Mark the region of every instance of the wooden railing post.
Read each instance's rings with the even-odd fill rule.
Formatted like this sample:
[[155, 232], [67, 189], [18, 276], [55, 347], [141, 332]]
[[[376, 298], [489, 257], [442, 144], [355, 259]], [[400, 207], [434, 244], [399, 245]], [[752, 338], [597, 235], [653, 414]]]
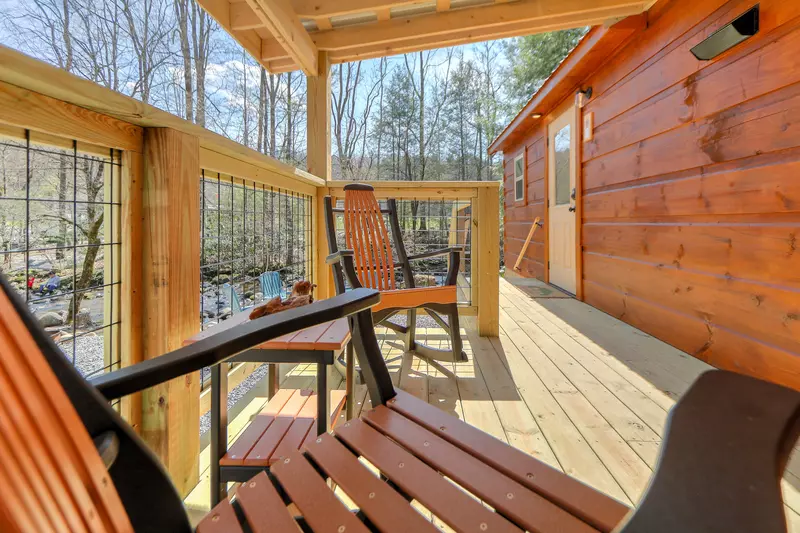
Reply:
[[[199, 193], [200, 159], [198, 138], [170, 128], [147, 128], [145, 132], [143, 200], [142, 261], [143, 355], [146, 360], [181, 347], [183, 341], [199, 331], [200, 246]], [[142, 436], [166, 467], [180, 494], [185, 496], [199, 481], [199, 373], [193, 373], [143, 392]]]
[[473, 234], [473, 240], [477, 236], [477, 245], [473, 242], [472, 261], [478, 263], [473, 265], [473, 299], [475, 290], [474, 284], [477, 280], [478, 327], [480, 336], [494, 337], [499, 336], [499, 204], [498, 188], [494, 187], [480, 187], [478, 191], [475, 213], [472, 218], [476, 230]]
[[[309, 172], [328, 181], [332, 179], [331, 160], [331, 95], [330, 62], [326, 52], [319, 52], [318, 75], [307, 77], [307, 168]], [[312, 268], [317, 289], [317, 297], [321, 299], [333, 296], [333, 287], [330, 269], [324, 262], [328, 251], [325, 230], [323, 200], [328, 191], [328, 187], [319, 187], [313, 205], [315, 259]]]
[[[142, 286], [143, 250], [142, 234], [143, 226], [143, 185], [144, 181], [143, 156], [141, 151], [125, 150], [122, 154], [122, 174], [120, 195], [121, 207], [120, 222], [121, 243], [120, 278], [122, 287], [120, 300], [121, 333], [120, 346], [120, 365], [126, 367], [141, 362], [143, 358], [142, 334], [143, 312]], [[122, 398], [120, 402], [120, 412], [137, 433], [141, 433], [142, 407], [142, 393], [137, 393]]]

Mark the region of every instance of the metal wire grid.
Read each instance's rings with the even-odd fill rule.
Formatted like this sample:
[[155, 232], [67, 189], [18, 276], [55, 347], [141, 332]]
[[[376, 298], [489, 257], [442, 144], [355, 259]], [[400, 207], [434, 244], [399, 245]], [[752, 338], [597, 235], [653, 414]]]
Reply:
[[[50, 331], [57, 345], [84, 376], [89, 377], [120, 368], [119, 332], [120, 318], [120, 270], [117, 264], [121, 245], [119, 214], [120, 200], [121, 152], [109, 148], [107, 157], [80, 152], [77, 141], [72, 140], [70, 149], [41, 145], [32, 141], [30, 132], [26, 130], [24, 140], [3, 139], [0, 144], [0, 268], [10, 279], [35, 315], [50, 311], [61, 311], [67, 314], [66, 324]], [[47, 296], [33, 294], [27, 283], [32, 274], [40, 276], [49, 270], [66, 273], [58, 290]], [[79, 351], [78, 340], [90, 336], [103, 337], [102, 360], [98, 357], [96, 343], [94, 349], [85, 344]], [[92, 318], [92, 309], [87, 320], [82, 311], [83, 304], [102, 309], [102, 319], [98, 325]], [[35, 264], [50, 266], [36, 269]], [[58, 186], [53, 186], [54, 178], [58, 178]], [[54, 237], [55, 227], [60, 235]], [[25, 273], [20, 283], [19, 275]], [[102, 296], [94, 298], [101, 290]]]
[[[233, 305], [224, 289], [228, 283], [236, 293], [243, 308], [257, 305], [272, 297], [262, 292], [258, 275], [267, 272], [279, 272], [284, 298], [289, 294], [294, 283], [301, 280], [314, 281], [311, 266], [313, 259], [313, 219], [310, 196], [214, 172], [203, 170], [201, 177], [200, 206], [201, 220], [201, 329], [211, 327], [231, 314]], [[208, 385], [208, 371], [201, 374], [201, 390]]]
[[[399, 221], [407, 254], [413, 255], [457, 245], [464, 246], [464, 253], [461, 258], [458, 281], [458, 296], [460, 305], [468, 306], [472, 304], [471, 278], [472, 224], [472, 198], [447, 199], [431, 198], [396, 199]], [[441, 285], [447, 275], [450, 258], [446, 255], [414, 261], [415, 286]], [[337, 231], [337, 241], [340, 248], [346, 248], [343, 216], [335, 216]], [[402, 282], [402, 271], [397, 268], [396, 273], [398, 282]], [[379, 200], [382, 209], [387, 208], [385, 200]], [[339, 199], [336, 207], [343, 208], [343, 199]], [[387, 220], [387, 229], [391, 234], [391, 228]], [[392, 251], [397, 262], [396, 251]]]

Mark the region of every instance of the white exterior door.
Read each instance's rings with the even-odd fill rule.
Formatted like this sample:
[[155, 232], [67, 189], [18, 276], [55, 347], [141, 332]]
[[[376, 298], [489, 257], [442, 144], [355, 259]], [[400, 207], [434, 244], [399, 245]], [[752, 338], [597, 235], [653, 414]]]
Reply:
[[549, 282], [573, 294], [576, 292], [576, 226], [575, 199], [577, 168], [576, 126], [574, 122], [575, 109], [571, 107], [548, 126], [548, 201], [549, 277]]

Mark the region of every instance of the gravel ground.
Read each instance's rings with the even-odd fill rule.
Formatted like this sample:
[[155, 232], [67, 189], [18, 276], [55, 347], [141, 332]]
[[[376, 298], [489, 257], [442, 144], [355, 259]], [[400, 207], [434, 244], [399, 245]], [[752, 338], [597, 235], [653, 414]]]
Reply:
[[[78, 337], [75, 349], [75, 360], [74, 364], [77, 370], [84, 376], [93, 373], [102, 373], [101, 369], [104, 367], [104, 341], [102, 336], [90, 334], [83, 337]], [[72, 361], [73, 351], [73, 340], [58, 343], [59, 348], [63, 351], [68, 360]]]
[[[417, 315], [416, 324], [417, 327], [423, 327], [438, 328], [439, 326], [434, 319], [427, 315]], [[389, 320], [398, 325], [402, 326], [406, 325], [407, 316], [405, 313], [401, 313], [394, 316]], [[447, 317], [443, 316], [444, 321], [447, 322]]]
[[[237, 402], [243, 398], [252, 388], [254, 388], [261, 379], [265, 378], [268, 372], [268, 365], [264, 364], [259, 367], [249, 376], [229, 393], [227, 402], [228, 410], [231, 410]], [[200, 435], [202, 436], [205, 432], [210, 430], [210, 411], [200, 417]]]

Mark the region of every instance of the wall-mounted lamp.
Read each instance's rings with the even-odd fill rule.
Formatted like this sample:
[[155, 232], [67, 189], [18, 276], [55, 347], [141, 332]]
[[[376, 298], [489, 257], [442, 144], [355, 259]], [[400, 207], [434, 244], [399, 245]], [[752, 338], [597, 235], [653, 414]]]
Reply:
[[692, 48], [691, 49], [692, 54], [699, 60], [707, 61], [721, 54], [727, 50], [749, 38], [756, 34], [759, 29], [759, 5], [757, 4], [746, 12], [727, 25], [719, 29], [703, 41]]
[[591, 86], [584, 90], [578, 90], [576, 94], [577, 98], [577, 102], [578, 108], [583, 108], [585, 104], [592, 96], [593, 91]]
[[540, 113], [533, 113], [531, 116], [532, 119], [538, 119], [542, 117], [542, 114]]

